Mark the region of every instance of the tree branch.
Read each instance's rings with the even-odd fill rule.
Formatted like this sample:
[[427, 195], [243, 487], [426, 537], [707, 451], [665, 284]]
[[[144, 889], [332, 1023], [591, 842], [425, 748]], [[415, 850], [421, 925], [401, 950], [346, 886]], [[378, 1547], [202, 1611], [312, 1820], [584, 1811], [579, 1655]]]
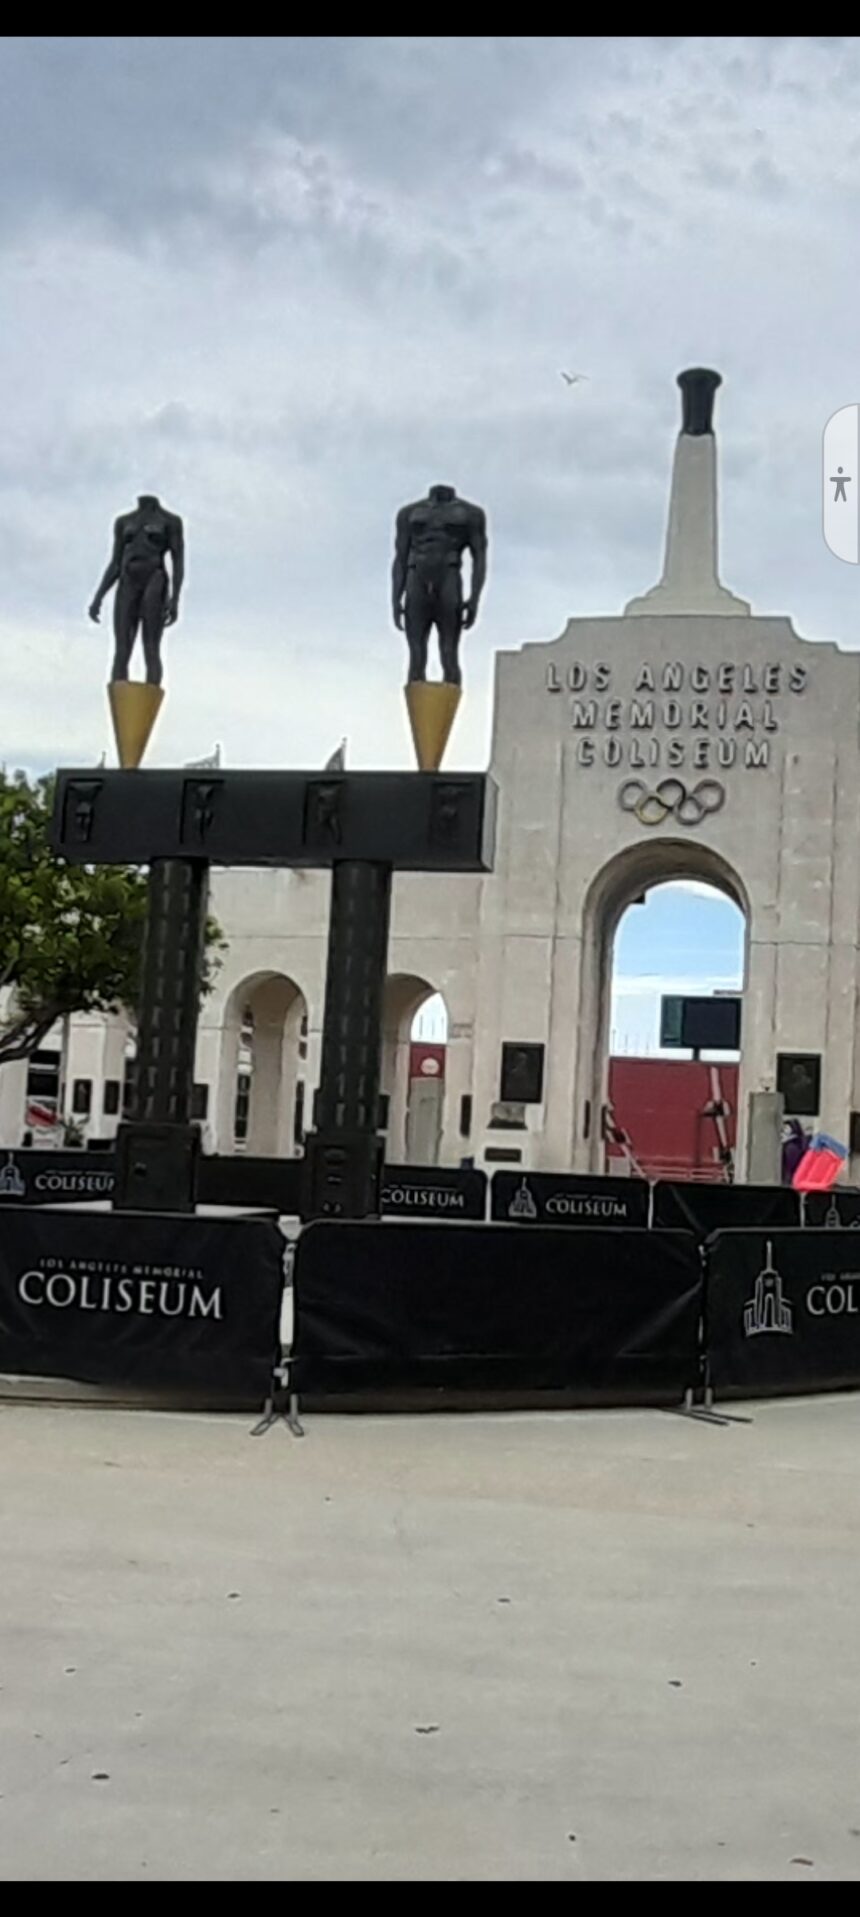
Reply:
[[34, 1052], [55, 1022], [58, 1015], [55, 1009], [42, 1015], [19, 1020], [13, 1027], [0, 1037], [0, 1067], [8, 1063], [27, 1058]]

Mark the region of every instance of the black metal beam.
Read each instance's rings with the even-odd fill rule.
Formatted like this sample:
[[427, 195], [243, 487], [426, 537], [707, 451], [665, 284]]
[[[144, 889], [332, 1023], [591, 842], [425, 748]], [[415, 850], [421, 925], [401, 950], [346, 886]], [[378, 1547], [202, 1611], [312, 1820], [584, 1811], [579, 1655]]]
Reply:
[[216, 866], [330, 867], [337, 862], [359, 860], [415, 871], [484, 872], [492, 869], [496, 788], [486, 774], [347, 773], [343, 774], [249, 771], [202, 774], [179, 769], [127, 772], [66, 770], [58, 772], [52, 838], [54, 850], [70, 862], [149, 865], [154, 859], [203, 859]]

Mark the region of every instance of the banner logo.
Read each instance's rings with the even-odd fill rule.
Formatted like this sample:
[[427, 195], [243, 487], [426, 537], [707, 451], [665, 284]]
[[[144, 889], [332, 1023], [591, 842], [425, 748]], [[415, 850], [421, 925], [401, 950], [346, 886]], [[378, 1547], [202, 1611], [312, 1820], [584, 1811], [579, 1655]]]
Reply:
[[425, 1186], [402, 1184], [383, 1185], [382, 1194], [383, 1204], [408, 1209], [464, 1209], [465, 1195], [462, 1191], [444, 1186]]
[[722, 809], [726, 796], [725, 789], [719, 781], [712, 779], [701, 780], [690, 790], [680, 778], [663, 778], [650, 793], [643, 781], [636, 779], [626, 780], [619, 789], [618, 801], [622, 811], [633, 812], [641, 825], [648, 826], [662, 825], [670, 816], [685, 827], [700, 825], [707, 816]]
[[594, 1218], [627, 1218], [627, 1203], [616, 1197], [599, 1194], [583, 1194], [558, 1192], [547, 1199], [546, 1208], [547, 1215], [554, 1215]]
[[[44, 1268], [31, 1268], [20, 1275], [16, 1287], [19, 1298], [28, 1307], [78, 1310], [157, 1317], [210, 1318], [220, 1322], [224, 1317], [221, 1285], [206, 1289], [191, 1271], [180, 1275], [180, 1268], [170, 1268], [170, 1276], [161, 1268], [119, 1266], [106, 1272], [73, 1259], [65, 1270], [54, 1260], [47, 1260]], [[153, 1277], [141, 1275], [152, 1270]]]
[[772, 1263], [772, 1243], [768, 1242], [766, 1249], [766, 1262], [756, 1278], [753, 1296], [744, 1306], [744, 1334], [746, 1338], [768, 1333], [793, 1334], [793, 1307], [784, 1299], [782, 1279]]
[[508, 1216], [513, 1219], [520, 1219], [535, 1220], [538, 1215], [538, 1210], [535, 1200], [524, 1176], [508, 1208]]
[[10, 1152], [6, 1163], [0, 1170], [0, 1197], [22, 1198], [26, 1196], [26, 1185]]
[[66, 1195], [81, 1194], [97, 1197], [111, 1195], [115, 1186], [115, 1174], [113, 1170], [82, 1170], [54, 1171], [44, 1171], [37, 1173], [34, 1182], [35, 1191], [50, 1192]]
[[823, 1220], [824, 1227], [828, 1229], [841, 1229], [845, 1228], [853, 1230], [860, 1229], [860, 1215], [848, 1221], [847, 1228], [844, 1224], [838, 1205], [833, 1197]]
[[820, 1281], [809, 1288], [806, 1295], [806, 1308], [810, 1315], [816, 1317], [850, 1315], [860, 1315], [860, 1305], [855, 1295], [855, 1288], [860, 1274], [853, 1273], [823, 1273]]

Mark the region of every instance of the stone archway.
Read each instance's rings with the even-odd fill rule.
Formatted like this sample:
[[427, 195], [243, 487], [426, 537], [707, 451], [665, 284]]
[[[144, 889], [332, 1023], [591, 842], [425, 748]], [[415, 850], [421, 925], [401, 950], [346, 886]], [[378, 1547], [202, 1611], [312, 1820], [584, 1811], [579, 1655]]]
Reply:
[[294, 979], [277, 972], [259, 972], [246, 977], [234, 986], [225, 1004], [218, 1093], [219, 1141], [220, 1150], [244, 1149], [249, 1155], [287, 1157], [301, 1149], [297, 1133], [304, 1097], [307, 1020], [307, 1005], [304, 992]]
[[410, 1098], [410, 1058], [413, 1026], [416, 1015], [428, 999], [436, 997], [438, 988], [427, 980], [414, 974], [391, 974], [386, 981], [383, 1016], [382, 1090], [387, 1100], [386, 1155], [391, 1163], [416, 1162], [435, 1163], [438, 1159], [442, 1133], [444, 1082], [425, 1085], [421, 1111], [416, 1100]]
[[[583, 1144], [577, 1155], [581, 1168], [597, 1172], [605, 1169], [601, 1118], [607, 1095], [612, 961], [615, 934], [626, 908], [651, 888], [666, 881], [684, 879], [706, 883], [727, 895], [745, 915], [744, 990], [749, 977], [750, 907], [746, 890], [738, 873], [713, 848], [684, 840], [658, 839], [628, 847], [607, 862], [591, 883], [584, 905], [579, 1028], [581, 1039], [578, 1053], [576, 1085], [576, 1134]], [[745, 1098], [742, 1066], [739, 1105], [739, 1154], [742, 1144]]]

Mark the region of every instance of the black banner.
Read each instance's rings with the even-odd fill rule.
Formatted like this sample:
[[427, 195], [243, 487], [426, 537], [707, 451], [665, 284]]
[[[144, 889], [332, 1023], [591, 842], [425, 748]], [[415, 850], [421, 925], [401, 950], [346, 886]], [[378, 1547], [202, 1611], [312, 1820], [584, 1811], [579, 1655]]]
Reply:
[[816, 1390], [860, 1382], [860, 1242], [850, 1233], [795, 1230], [719, 1233], [708, 1247], [707, 1332], [710, 1374], [716, 1393], [733, 1388], [755, 1394], [794, 1389]]
[[[0, 1204], [23, 1205], [91, 1203], [112, 1198], [115, 1186], [115, 1154], [113, 1147], [97, 1153], [78, 1150], [37, 1151], [26, 1149], [0, 1151]], [[240, 1153], [201, 1157], [198, 1162], [197, 1202], [246, 1209], [272, 1209], [283, 1215], [298, 1215], [300, 1203], [301, 1160], [252, 1157]]]
[[860, 1191], [852, 1188], [841, 1188], [830, 1192], [812, 1192], [804, 1194], [804, 1222], [809, 1227], [832, 1229], [860, 1229]]
[[608, 1226], [645, 1227], [649, 1221], [650, 1186], [643, 1180], [605, 1176], [539, 1172], [496, 1171], [492, 1177], [490, 1211], [491, 1219], [522, 1224], [600, 1228]]
[[393, 1164], [385, 1166], [382, 1180], [381, 1207], [383, 1216], [410, 1217], [426, 1219], [483, 1220], [486, 1215], [487, 1176], [480, 1170]]
[[696, 1378], [702, 1283], [698, 1246], [690, 1235], [625, 1230], [568, 1232], [545, 1229], [527, 1235], [510, 1226], [450, 1226], [438, 1232], [416, 1224], [313, 1223], [298, 1239], [294, 1270], [295, 1325], [291, 1374], [298, 1390], [318, 1393], [443, 1386], [463, 1390], [561, 1391], [582, 1398], [657, 1400], [678, 1398]]
[[[0, 1204], [22, 1205], [91, 1203], [112, 1198], [115, 1186], [115, 1155], [112, 1149], [97, 1154], [76, 1150], [44, 1152], [20, 1150], [0, 1152]], [[240, 1209], [270, 1209], [285, 1217], [300, 1215], [303, 1160], [298, 1157], [279, 1159], [237, 1154], [202, 1156], [198, 1159], [197, 1203]], [[482, 1220], [486, 1217], [486, 1176], [481, 1170], [389, 1164], [383, 1174], [382, 1207], [383, 1215]]]
[[797, 1226], [800, 1222], [799, 1196], [789, 1187], [764, 1185], [682, 1182], [674, 1183], [659, 1181], [654, 1186], [652, 1221], [655, 1227], [692, 1230], [702, 1239], [722, 1230]]
[[23, 1149], [19, 1150], [0, 1150], [0, 1205], [24, 1205], [90, 1203], [111, 1198], [114, 1189], [115, 1175], [113, 1154], [89, 1153], [79, 1150], [42, 1151]]
[[278, 1352], [284, 1242], [276, 1226], [267, 1220], [43, 1211], [8, 1208], [0, 1221], [0, 1368], [2, 1372], [148, 1389], [181, 1387], [204, 1399], [212, 1392], [255, 1402], [264, 1396]]

